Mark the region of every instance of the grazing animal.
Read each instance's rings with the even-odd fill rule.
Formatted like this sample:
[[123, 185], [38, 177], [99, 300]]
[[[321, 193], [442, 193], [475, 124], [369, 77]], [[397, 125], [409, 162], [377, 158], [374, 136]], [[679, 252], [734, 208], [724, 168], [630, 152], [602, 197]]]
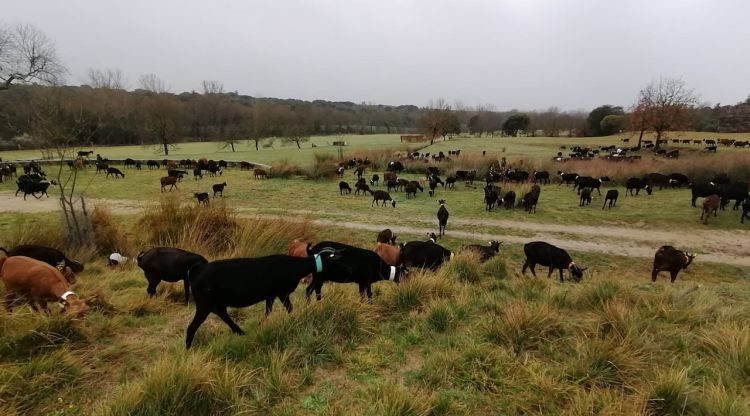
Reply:
[[641, 189], [645, 189], [648, 195], [652, 195], [652, 188], [644, 179], [640, 178], [631, 178], [626, 181], [626, 197], [629, 192], [632, 197], [633, 195], [633, 190], [635, 190], [635, 196], [637, 196]]
[[419, 184], [415, 182], [410, 182], [404, 186], [404, 190], [406, 194], [407, 198], [414, 197], [416, 197], [416, 194]]
[[722, 211], [731, 200], [735, 200], [735, 203], [732, 208], [733, 210], [737, 210], [742, 202], [748, 196], [748, 184], [744, 182], [736, 182], [736, 183], [720, 186], [720, 191], [719, 195], [721, 199], [720, 208]]
[[601, 195], [600, 188], [604, 178], [595, 179], [597, 178], [579, 176], [575, 182], [574, 189], [578, 188], [578, 193], [580, 194], [582, 189], [586, 188], [590, 188], [592, 192], [595, 188], [600, 196]]
[[[710, 214], [713, 213], [715, 218], [717, 215], [717, 211], [721, 202], [721, 198], [717, 195], [714, 194], [709, 196], [704, 199], [702, 207], [702, 213], [700, 219], [704, 220], [704, 224], [707, 224]], [[703, 219], [705, 215], [705, 220]]]
[[481, 262], [486, 262], [498, 253], [501, 246], [501, 243], [497, 241], [489, 241], [489, 246], [475, 245], [467, 245], [462, 248], [465, 250], [469, 250], [477, 252], [479, 254]]
[[550, 183], [549, 174], [547, 171], [534, 171], [533, 173], [534, 179], [534, 183], [540, 182], [543, 184], [548, 184]]
[[373, 186], [379, 185], [379, 183], [380, 179], [378, 174], [373, 174], [370, 181], [370, 185]]
[[658, 184], [660, 190], [662, 190], [664, 186], [669, 186], [670, 182], [669, 176], [658, 173], [650, 173], [645, 175], [643, 179], [654, 189]]
[[209, 165], [206, 170], [208, 171], [210, 177], [211, 176], [216, 176], [217, 172], [220, 177], [223, 173], [223, 168], [217, 165]]
[[336, 173], [339, 178], [343, 178], [345, 169], [343, 166], [340, 166], [336, 168]]
[[56, 301], [61, 303], [66, 311], [78, 315], [85, 313], [89, 308], [78, 296], [70, 290], [70, 284], [65, 274], [73, 273], [66, 266], [61, 270], [44, 262], [25, 256], [13, 256], [0, 259], [0, 279], [3, 283], [5, 288], [5, 307], [11, 313], [13, 304], [19, 296], [29, 301], [33, 309], [38, 310], [48, 311], [47, 303]]
[[668, 182], [672, 188], [678, 187], [682, 187], [684, 185], [688, 185], [690, 182], [689, 178], [683, 174], [677, 173], [673, 173], [668, 175]]
[[130, 158], [126, 158], [124, 161], [124, 165], [126, 168], [130, 167], [134, 167], [136, 166], [136, 162], [134, 159]]
[[744, 223], [744, 219], [746, 218], [750, 219], [750, 194], [742, 203], [741, 207], [742, 207], [741, 223], [745, 224]]
[[364, 182], [358, 182], [354, 184], [356, 189], [355, 194], [355, 195], [359, 194], [361, 191], [364, 195], [365, 194], [369, 192], [372, 196], [373, 192], [368, 185]]
[[400, 247], [396, 246], [386, 243], [382, 243], [378, 242], [373, 250], [384, 262], [391, 266], [398, 266], [401, 262], [401, 251]]
[[74, 260], [69, 259], [64, 253], [56, 249], [49, 247], [37, 245], [20, 245], [8, 250], [0, 247], [0, 251], [3, 251], [8, 257], [17, 256], [23, 256], [32, 258], [43, 262], [55, 267], [62, 265], [64, 267], [68, 267], [75, 273], [81, 273], [85, 269], [83, 264]]
[[107, 173], [105, 177], [109, 177], [111, 175], [115, 178], [125, 178], [125, 174], [118, 169], [113, 167], [109, 167], [108, 169], [107, 167]]
[[26, 196], [30, 194], [37, 199], [41, 198], [41, 196], [45, 195], [49, 197], [47, 190], [53, 182], [45, 181], [21, 180], [27, 175], [23, 175], [17, 179], [17, 184], [18, 188], [15, 194], [17, 196], [19, 192], [23, 192], [23, 197], [26, 201]]
[[264, 169], [256, 168], [253, 170], [255, 179], [266, 179], [268, 178], [268, 174]]
[[226, 182], [225, 182], [218, 184], [214, 184], [212, 185], [213, 195], [215, 198], [217, 193], [221, 194], [222, 198], [223, 196], [223, 191], [226, 186], [227, 186]]
[[350, 186], [347, 182], [343, 181], [340, 181], [339, 184], [340, 195], [342, 195], [346, 192], [347, 194], [351, 194], [352, 190]]
[[154, 160], [148, 160], [146, 163], [148, 168], [151, 169], [159, 169], [160, 167], [160, 163]]
[[446, 261], [454, 257], [454, 253], [437, 244], [435, 241], [436, 236], [432, 235], [429, 241], [412, 241], [401, 245], [401, 257], [403, 264], [407, 267], [412, 267], [427, 268], [431, 270], [436, 270]]
[[558, 186], [565, 182], [566, 186], [572, 183], [575, 183], [576, 178], [579, 176], [577, 173], [565, 173], [559, 170], [557, 174], [560, 178], [560, 182]]
[[197, 180], [200, 178], [201, 179], [203, 179], [203, 173], [202, 169], [198, 168], [194, 168], [193, 171], [194, 179]]
[[539, 195], [539, 191], [533, 189], [525, 194], [524, 195], [521, 203], [527, 213], [531, 213], [533, 208], [534, 214], [536, 211], [536, 207], [538, 203]]
[[446, 178], [445, 183], [445, 187], [448, 188], [454, 188], [455, 182], [456, 182], [456, 178], [452, 176], [450, 176]]
[[500, 188], [491, 185], [487, 185], [484, 189], [484, 200], [486, 207], [486, 211], [491, 211], [495, 204], [500, 202], [498, 193]]
[[168, 172], [168, 177], [169, 176], [177, 177], [179, 182], [186, 174], [187, 176], [188, 172], [183, 170], [172, 169], [168, 169], [167, 174]]
[[395, 244], [395, 239], [396, 241], [397, 236], [395, 236], [391, 230], [392, 229], [385, 229], [380, 232], [379, 232], [377, 237], [376, 242], [380, 243], [389, 244]]
[[327, 270], [340, 259], [340, 255], [331, 251], [323, 251], [319, 254], [302, 258], [285, 255], [274, 255], [256, 258], [241, 258], [222, 260], [193, 266], [189, 271], [189, 278], [196, 305], [195, 316], [187, 328], [186, 348], [190, 348], [196, 332], [211, 312], [217, 314], [230, 328], [234, 334], [245, 334], [232, 319], [227, 312], [228, 307], [236, 308], [249, 306], [265, 300], [266, 304], [266, 315], [271, 313], [274, 300], [278, 298], [290, 314], [292, 310], [291, 296], [302, 278], [316, 270]]
[[579, 205], [580, 207], [584, 207], [586, 205], [590, 205], [592, 200], [591, 189], [587, 188], [585, 188], [581, 191], [580, 196], [580, 201]]
[[96, 166], [96, 173], [105, 172], [106, 172], [109, 167], [110, 166], [106, 163], [102, 162], [97, 162], [95, 166]]
[[185, 304], [188, 304], [190, 289], [188, 278], [188, 270], [194, 265], [208, 263], [205, 258], [197, 254], [176, 248], [162, 247], [156, 247], [139, 253], [136, 258], [138, 266], [144, 271], [145, 276], [148, 281], [147, 293], [152, 297], [156, 295], [156, 287], [161, 281], [176, 282], [180, 280], [184, 280]]
[[392, 199], [389, 193], [385, 191], [379, 190], [374, 191], [370, 191], [373, 197], [373, 201], [371, 205], [377, 205], [381, 200], [383, 204], [379, 204], [383, 207], [386, 206], [386, 201], [390, 201], [393, 208], [396, 206], [396, 201]]
[[210, 201], [209, 195], [206, 191], [202, 193], [194, 193], [194, 195], [198, 202], [198, 204], [208, 205]]
[[441, 199], [438, 202], [440, 206], [437, 212], [437, 216], [439, 225], [439, 231], [438, 236], [445, 236], [445, 229], [446, 229], [449, 216], [449, 212], [445, 206], [446, 201]]
[[516, 194], [515, 191], [510, 191], [506, 192], [504, 196], [500, 199], [499, 203], [500, 203], [507, 209], [512, 209], [515, 205], [516, 198]]
[[527, 268], [530, 268], [532, 275], [536, 276], [535, 271], [536, 263], [549, 268], [548, 279], [555, 269], [559, 269], [560, 281], [563, 282], [563, 269], [569, 270], [571, 277], [576, 281], [580, 281], [586, 268], [579, 268], [572, 260], [568, 253], [564, 250], [548, 243], [540, 241], [524, 244], [524, 251], [526, 258], [524, 265], [522, 267], [522, 274], [525, 274]]
[[171, 185], [170, 190], [169, 188], [170, 193], [172, 189], [177, 189], [176, 184], [179, 178], [168, 176], [161, 178], [160, 179], [161, 188], [161, 192], [165, 192], [165, 187], [169, 185]]
[[445, 183], [436, 175], [434, 174], [429, 176], [429, 192], [428, 192], [430, 196], [434, 196], [438, 184], [443, 185], [441, 186], [445, 187]]
[[615, 207], [619, 194], [620, 193], [616, 190], [612, 189], [607, 191], [602, 209], [603, 210], [609, 201], [609, 206], [610, 210], [614, 205]]
[[671, 276], [671, 281], [673, 284], [680, 270], [686, 269], [692, 262], [696, 256], [692, 253], [688, 253], [678, 250], [671, 246], [662, 246], [657, 251], [655, 255], [653, 265], [651, 277], [652, 282], [655, 282], [657, 278], [657, 274], [662, 271], [669, 271]]
[[78, 157], [88, 157], [94, 154], [94, 151], [78, 151], [77, 153]]
[[254, 168], [254, 164], [244, 161], [240, 161], [239, 164], [240, 170], [249, 170], [253, 168]]
[[323, 241], [312, 247], [311, 252], [317, 254], [332, 250], [342, 254], [340, 260], [328, 268], [324, 267], [313, 272], [313, 281], [306, 287], [306, 297], [310, 297], [314, 290], [317, 299], [321, 300], [321, 293], [323, 284], [328, 281], [340, 283], [358, 283], [360, 297], [372, 298], [371, 284], [381, 280], [387, 280], [398, 283], [406, 272], [406, 268], [402, 266], [390, 266], [373, 251], [331, 241]]
[[691, 202], [692, 207], [696, 207], [696, 202], [697, 198], [702, 197], [707, 197], [714, 194], [719, 195], [720, 191], [717, 185], [713, 182], [704, 183], [694, 184], [691, 185], [691, 195], [692, 193]]

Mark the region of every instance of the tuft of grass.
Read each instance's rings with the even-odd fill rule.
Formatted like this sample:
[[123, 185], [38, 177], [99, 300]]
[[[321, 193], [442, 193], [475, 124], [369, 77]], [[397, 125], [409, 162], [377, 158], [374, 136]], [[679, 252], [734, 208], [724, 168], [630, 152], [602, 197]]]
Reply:
[[441, 333], [453, 328], [455, 326], [456, 320], [453, 309], [449, 303], [445, 301], [437, 301], [431, 303], [428, 307], [425, 319], [426, 324], [429, 329]]
[[512, 349], [515, 354], [520, 354], [528, 350], [538, 348], [543, 344], [550, 343], [563, 335], [565, 331], [556, 311], [545, 305], [540, 306], [516, 301], [505, 306], [501, 315], [488, 321], [483, 327], [483, 337], [489, 341], [501, 345], [505, 345]]
[[642, 372], [645, 366], [642, 356], [642, 350], [627, 340], [576, 339], [573, 350], [574, 355], [569, 363], [568, 377], [574, 382], [587, 388], [598, 387], [632, 389], [633, 385], [628, 384]]
[[503, 350], [486, 343], [471, 343], [458, 348], [436, 351], [427, 357], [422, 367], [415, 374], [416, 378], [427, 386], [432, 388], [441, 387], [446, 388], [459, 387], [471, 391], [478, 392], [497, 393], [508, 387], [508, 376], [514, 363], [512, 359]]
[[125, 253], [133, 253], [132, 244], [127, 238], [119, 222], [116, 221], [108, 209], [96, 206], [89, 217], [91, 221], [94, 234], [94, 244], [99, 253], [107, 255], [114, 252]]
[[413, 310], [421, 310], [431, 301], [435, 299], [442, 299], [452, 297], [456, 292], [455, 283], [451, 280], [438, 276], [429, 272], [415, 272], [410, 275], [409, 278], [397, 285], [392, 287], [377, 300], [381, 307], [388, 311], [395, 313], [401, 313]]
[[723, 366], [729, 370], [728, 374], [732, 375], [739, 380], [740, 385], [748, 385], [750, 380], [750, 332], [744, 324], [736, 323], [721, 323], [711, 328], [707, 328], [699, 332], [697, 337], [699, 345], [703, 351], [716, 360], [719, 365]]
[[108, 403], [102, 413], [106, 415], [126, 415], [130, 416], [143, 415], [178, 415], [207, 414], [216, 415], [235, 414], [243, 408], [242, 393], [248, 383], [256, 381], [253, 374], [233, 369], [225, 370], [204, 354], [190, 353], [183, 357], [165, 357], [158, 360], [139, 381], [126, 384]]
[[500, 256], [495, 256], [483, 264], [482, 265], [482, 270], [484, 274], [495, 279], [506, 279], [508, 276], [508, 272], [506, 263], [505, 259]]
[[603, 280], [587, 286], [582, 289], [584, 290], [579, 291], [576, 303], [581, 309], [592, 309], [601, 308], [615, 298], [619, 292], [621, 288], [617, 282], [610, 280]]
[[482, 277], [480, 260], [477, 253], [469, 251], [465, 251], [455, 255], [453, 259], [449, 261], [441, 267], [438, 273], [439, 276], [444, 276], [447, 278], [452, 278], [464, 283], [479, 283]]
[[702, 397], [702, 414], [708, 416], [746, 416], [750, 415], [750, 403], [744, 402], [736, 395], [727, 391], [723, 385], [708, 385], [704, 390]]
[[59, 350], [47, 355], [37, 356], [23, 363], [13, 366], [0, 366], [0, 403], [13, 403], [18, 411], [22, 413], [29, 412], [41, 403], [73, 384], [82, 376], [82, 364], [75, 359], [68, 351]]
[[364, 413], [368, 415], [389, 416], [429, 416], [435, 406], [435, 399], [434, 394], [430, 394], [422, 391], [411, 389], [395, 384], [383, 384], [372, 387], [367, 393], [368, 401], [372, 407]]
[[686, 414], [686, 412], [693, 413], [697, 413], [697, 405], [692, 387], [689, 382], [687, 372], [685, 369], [678, 370], [672, 369], [658, 375], [656, 380], [649, 388], [647, 407], [649, 413], [656, 415], [672, 415], [676, 416]]
[[23, 360], [60, 349], [67, 344], [81, 343], [87, 339], [78, 326], [77, 319], [64, 314], [41, 315], [37, 313], [23, 314], [17, 311], [14, 315], [12, 320], [6, 320], [7, 324], [0, 327], [0, 360]]

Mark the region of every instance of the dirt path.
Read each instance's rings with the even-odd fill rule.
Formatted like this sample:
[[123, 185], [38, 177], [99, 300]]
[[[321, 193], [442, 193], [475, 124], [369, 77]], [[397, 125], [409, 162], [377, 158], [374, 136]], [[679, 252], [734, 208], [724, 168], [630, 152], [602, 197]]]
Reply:
[[[453, 219], [449, 223], [448, 237], [486, 241], [497, 240], [507, 243], [524, 243], [535, 240], [542, 240], [574, 251], [595, 252], [636, 257], [651, 258], [660, 245], [672, 245], [699, 253], [702, 261], [750, 267], [750, 232], [741, 230], [657, 230], [635, 226], [631, 227], [548, 224], [520, 221], [482, 219], [481, 224], [470, 220]], [[377, 232], [385, 228], [390, 228], [397, 233], [424, 234], [436, 231], [432, 221], [416, 219], [410, 222], [425, 226], [404, 226], [340, 221], [314, 218], [314, 213], [295, 210], [293, 220], [310, 220], [313, 224]], [[38, 213], [57, 211], [59, 202], [54, 198], [35, 199], [30, 197], [25, 201], [9, 192], [1, 192], [0, 197], [0, 212], [29, 212]], [[101, 199], [87, 199], [89, 206], [103, 205], [116, 214], [138, 214], [148, 202]], [[451, 229], [451, 226], [490, 226], [494, 232], [473, 232]], [[291, 217], [284, 215], [257, 214], [250, 209], [239, 208], [240, 216]], [[508, 230], [512, 235], [504, 234], [501, 230]], [[528, 235], [518, 236], [520, 230]]]

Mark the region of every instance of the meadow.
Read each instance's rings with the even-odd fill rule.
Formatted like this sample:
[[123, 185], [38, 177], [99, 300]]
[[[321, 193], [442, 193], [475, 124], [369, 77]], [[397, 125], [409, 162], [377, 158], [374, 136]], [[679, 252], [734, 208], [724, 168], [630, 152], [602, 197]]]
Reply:
[[[170, 158], [205, 157], [262, 162], [292, 173], [258, 181], [248, 172], [230, 168], [219, 178], [183, 179], [175, 192], [160, 193], [158, 179], [165, 172], [125, 170], [126, 179], [106, 179], [90, 170], [81, 173], [79, 185], [93, 204], [94, 239], [90, 247], [68, 250], [54, 202], [56, 189], [49, 200], [13, 198], [14, 183], [1, 183], [0, 247], [33, 242], [62, 248], [87, 265], [74, 288], [93, 309], [78, 319], [55, 311], [47, 317], [19, 304], [13, 313], [0, 312], [0, 415], [493, 415], [498, 414], [585, 415], [750, 415], [750, 334], [745, 327], [750, 315], [750, 267], [704, 261], [700, 257], [670, 285], [667, 274], [650, 283], [651, 259], [623, 254], [629, 243], [653, 254], [660, 238], [675, 238], [681, 247], [699, 251], [712, 240], [731, 256], [746, 258], [747, 225], [739, 224], [739, 214], [728, 209], [705, 225], [698, 222], [699, 209], [690, 207], [690, 190], [656, 190], [651, 196], [625, 197], [620, 177], [641, 170], [699, 167], [716, 172], [741, 167], [750, 155], [748, 149], [720, 149], [719, 155], [705, 155], [697, 148], [679, 161], [645, 158], [641, 166], [571, 164], [581, 174], [599, 175], [602, 169], [612, 169], [613, 186], [621, 190], [617, 208], [603, 211], [597, 193], [591, 207], [579, 208], [576, 192], [556, 184], [544, 186], [536, 214], [526, 214], [519, 209], [485, 212], [480, 181], [475, 190], [460, 183], [430, 199], [426, 191], [409, 200], [397, 192], [397, 207], [372, 207], [370, 196], [339, 195], [337, 177], [312, 179], [293, 173], [297, 168], [309, 173], [328, 165], [337, 150], [323, 145], [334, 138], [312, 138], [320, 147], [239, 150], [236, 159], [218, 151], [215, 143], [181, 144]], [[489, 234], [505, 238], [500, 255], [481, 265], [472, 253], [463, 253], [437, 272], [413, 271], [405, 282], [376, 282], [372, 302], [361, 302], [355, 285], [326, 284], [321, 302], [306, 302], [302, 286], [293, 294], [294, 313], [288, 314], [277, 304], [269, 318], [263, 318], [263, 304], [229, 312], [248, 335], [236, 336], [214, 315], [200, 328], [191, 351], [184, 351], [185, 329], [194, 312], [194, 305], [183, 306], [181, 284], [160, 284], [156, 298], [147, 297], [144, 273], [132, 263], [114, 269], [106, 266], [105, 257], [115, 249], [133, 258], [138, 251], [154, 245], [180, 246], [214, 259], [282, 253], [294, 237], [309, 241], [333, 240], [372, 248], [376, 232], [353, 225], [400, 226], [399, 242], [425, 238], [424, 230], [436, 230], [437, 198], [446, 199], [451, 213], [447, 236], [439, 243], [454, 251]], [[449, 169], [506, 157], [510, 163], [554, 169], [548, 160], [562, 145], [617, 144], [621, 138], [495, 138], [441, 140], [423, 152], [461, 148], [468, 156], [454, 162]], [[521, 274], [523, 240], [545, 235], [570, 242], [574, 261], [589, 268], [580, 283]], [[348, 156], [367, 155], [381, 162], [391, 153], [406, 151], [395, 136], [346, 137], [353, 145], [345, 151]], [[225, 195], [198, 209], [191, 193], [226, 180]], [[162, 157], [141, 146], [100, 149], [105, 157]], [[585, 244], [614, 246], [613, 252], [575, 249]], [[2, 152], [3, 161], [34, 153]], [[530, 185], [500, 185], [522, 191]], [[353, 185], [354, 175], [348, 170], [344, 179]], [[690, 132], [687, 137], [718, 137]], [[408, 178], [423, 176], [414, 169]]]

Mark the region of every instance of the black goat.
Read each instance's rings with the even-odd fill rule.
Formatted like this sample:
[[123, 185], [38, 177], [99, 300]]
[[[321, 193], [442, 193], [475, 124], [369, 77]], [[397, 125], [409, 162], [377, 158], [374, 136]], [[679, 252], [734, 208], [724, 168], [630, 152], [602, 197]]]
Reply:
[[489, 246], [475, 245], [467, 245], [462, 248], [465, 250], [469, 250], [474, 251], [478, 253], [480, 257], [480, 261], [483, 262], [487, 261], [497, 254], [501, 246], [501, 243], [497, 241], [489, 241]]
[[429, 241], [412, 241], [401, 245], [401, 259], [404, 265], [408, 267], [412, 267], [427, 268], [431, 270], [436, 270], [446, 261], [453, 258], [454, 254], [450, 251], [439, 245], [435, 242], [436, 236], [432, 233]]
[[612, 189], [607, 191], [602, 209], [603, 210], [609, 201], [609, 206], [610, 210], [614, 205], [615, 207], [619, 194], [620, 193], [616, 190]]
[[341, 259], [329, 268], [315, 269], [312, 280], [306, 289], [306, 295], [308, 299], [315, 291], [316, 297], [320, 301], [323, 284], [328, 281], [340, 283], [358, 283], [360, 296], [372, 298], [371, 284], [381, 280], [388, 280], [398, 283], [406, 272], [406, 268], [402, 266], [390, 266], [386, 263], [373, 251], [331, 241], [324, 241], [317, 244], [310, 249], [311, 253], [316, 254], [331, 250], [335, 250], [341, 254]]
[[635, 195], [637, 196], [641, 189], [645, 189], [648, 195], [652, 195], [652, 188], [647, 182], [647, 181], [641, 178], [631, 178], [626, 181], [626, 197], [628, 193], [633, 197], [633, 190], [635, 190]]
[[219, 184], [214, 184], [212, 185], [213, 195], [215, 198], [217, 193], [221, 194], [222, 198], [223, 196], [223, 191], [227, 184], [228, 183], [224, 182]]
[[67, 266], [75, 273], [81, 273], [84, 269], [84, 265], [79, 262], [69, 259], [65, 254], [58, 250], [50, 247], [35, 245], [20, 245], [8, 250], [0, 248], [8, 257], [17, 256], [23, 256], [32, 258], [48, 264], [54, 267], [63, 266], [63, 267]]
[[563, 269], [568, 269], [573, 279], [577, 281], [580, 281], [586, 268], [581, 269], [574, 263], [568, 253], [564, 250], [546, 242], [536, 241], [524, 245], [524, 252], [526, 256], [525, 262], [522, 268], [522, 274], [525, 274], [527, 268], [529, 268], [534, 276], [536, 276], [535, 271], [536, 264], [549, 267], [548, 277], [550, 277], [554, 269], [559, 269], [560, 281], [563, 281]]
[[696, 255], [678, 250], [671, 246], [662, 246], [656, 252], [653, 265], [651, 278], [654, 283], [656, 281], [657, 275], [660, 271], [669, 271], [671, 275], [671, 281], [673, 284], [680, 270], [686, 269], [692, 262]]
[[438, 236], [444, 236], [449, 216], [449, 212], [445, 206], [446, 201], [441, 199], [438, 202], [440, 206], [437, 212], [437, 216], [439, 224], [439, 231]]
[[505, 194], [501, 199], [500, 201], [506, 209], [511, 209], [514, 207], [516, 199], [516, 193], [513, 191], [509, 191], [505, 193]]
[[273, 302], [277, 298], [283, 303], [289, 313], [293, 310], [290, 296], [294, 291], [302, 278], [315, 271], [327, 270], [341, 258], [340, 254], [330, 251], [322, 251], [317, 255], [306, 257], [296, 257], [285, 255], [273, 255], [264, 257], [231, 259], [196, 265], [190, 268], [188, 274], [196, 305], [195, 315], [187, 329], [186, 348], [190, 348], [196, 331], [211, 313], [215, 313], [229, 326], [233, 333], [243, 335], [243, 330], [232, 320], [227, 311], [228, 307], [236, 308], [249, 306], [266, 300], [266, 316], [272, 311]]
[[383, 207], [386, 206], [386, 202], [391, 201], [392, 208], [396, 208], [396, 201], [392, 199], [392, 198], [388, 192], [380, 190], [371, 191], [372, 197], [373, 195], [373, 200], [371, 206], [377, 204], [382, 200], [382, 204], [379, 204]]
[[750, 219], [750, 196], [748, 196], [742, 203], [741, 207], [742, 207], [741, 223], [745, 224], [744, 223], [744, 219], [746, 218]]
[[109, 167], [108, 169], [107, 167], [107, 173], [105, 177], [109, 177], [111, 175], [115, 178], [125, 178], [125, 174], [118, 169], [113, 167]]
[[194, 193], [194, 195], [197, 200], [199, 205], [201, 204], [208, 205], [210, 200], [209, 195], [206, 191], [201, 193]]
[[380, 178], [378, 174], [373, 174], [370, 181], [370, 185], [373, 186], [379, 185]]
[[347, 194], [351, 194], [352, 190], [350, 186], [347, 182], [343, 181], [340, 181], [339, 184], [340, 195], [342, 195], [346, 192]]
[[161, 281], [176, 282], [180, 280], [184, 280], [185, 300], [185, 304], [188, 303], [190, 288], [188, 278], [188, 270], [194, 265], [207, 263], [206, 259], [200, 255], [176, 248], [161, 247], [157, 247], [139, 253], [136, 258], [138, 266], [143, 270], [148, 281], [147, 293], [151, 296], [155, 296], [157, 286]]
[[579, 205], [580, 207], [584, 207], [586, 205], [590, 205], [592, 200], [592, 192], [590, 188], [585, 188], [581, 191], [580, 196], [580, 201]]

